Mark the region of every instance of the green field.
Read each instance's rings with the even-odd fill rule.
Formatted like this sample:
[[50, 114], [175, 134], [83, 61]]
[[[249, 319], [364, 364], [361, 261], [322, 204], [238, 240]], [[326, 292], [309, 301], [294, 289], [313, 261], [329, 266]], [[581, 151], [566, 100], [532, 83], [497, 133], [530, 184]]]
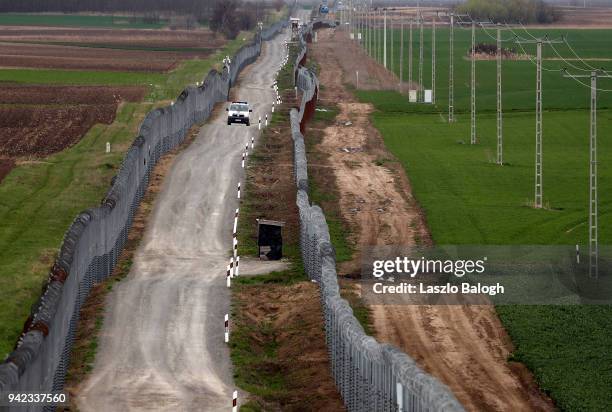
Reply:
[[148, 86], [150, 91], [146, 101], [154, 101], [175, 99], [187, 85], [203, 81], [205, 77], [212, 68], [221, 69], [221, 59], [227, 55], [232, 55], [253, 37], [248, 33], [242, 33], [236, 39], [229, 42], [221, 49], [203, 59], [192, 59], [184, 61], [175, 69], [167, 73], [125, 72], [103, 71], [92, 71], [49, 69], [0, 69], [0, 83], [71, 85], [139, 85]]
[[[464, 58], [469, 48], [469, 31], [457, 29], [456, 84], [457, 123], [447, 124], [448, 46], [448, 30], [438, 30], [438, 106], [408, 104], [406, 97], [392, 91], [357, 92], [360, 99], [373, 103], [377, 110], [372, 116], [375, 126], [382, 132], [387, 147], [403, 164], [411, 181], [415, 196], [425, 212], [428, 225], [437, 244], [583, 244], [587, 243], [589, 143], [589, 91], [554, 72], [544, 73], [544, 210], [530, 208], [534, 196], [535, 108], [535, 67], [528, 61], [504, 62], [504, 166], [496, 165], [495, 62], [477, 62], [478, 94], [478, 145], [470, 145], [469, 86], [469, 61]], [[497, 310], [516, 347], [513, 359], [523, 362], [533, 371], [542, 389], [550, 395], [562, 410], [581, 411], [612, 410], [612, 351], [612, 309], [608, 306], [499, 306]], [[611, 93], [600, 94], [599, 129], [599, 243], [609, 245], [612, 241], [612, 168], [608, 160], [612, 158], [612, 126]], [[573, 30], [568, 33], [573, 48], [584, 58], [612, 58], [612, 31], [590, 30]], [[430, 54], [426, 53], [424, 83], [429, 88], [431, 76]], [[545, 67], [553, 69], [562, 65], [560, 61], [546, 61]], [[612, 82], [602, 80], [599, 87], [612, 89]], [[562, 56], [569, 56], [569, 49], [558, 48]], [[399, 55], [399, 38], [393, 50]], [[415, 47], [415, 81], [418, 55]], [[560, 35], [561, 31], [554, 31], [550, 37]], [[485, 40], [486, 34], [480, 33], [480, 40]], [[607, 62], [590, 62], [602, 66]]]
[[[564, 78], [559, 70], [566, 66], [572, 73], [580, 73], [572, 68], [570, 64], [586, 70], [585, 65], [577, 61], [545, 60], [543, 76], [543, 100], [545, 109], [589, 108], [589, 91], [571, 79]], [[519, 110], [533, 110], [535, 106], [536, 67], [530, 60], [503, 61], [504, 111]], [[562, 30], [529, 30], [530, 34], [537, 37], [547, 35], [551, 38], [558, 38], [565, 35], [572, 48], [584, 59], [612, 59], [612, 30]], [[455, 107], [458, 112], [469, 111], [470, 93], [470, 63], [468, 59], [468, 53], [471, 47], [471, 30], [455, 28]], [[419, 109], [425, 111], [445, 111], [448, 103], [449, 61], [449, 28], [437, 28], [436, 33], [436, 87], [437, 107], [426, 106]], [[478, 61], [476, 66], [477, 82], [477, 112], [495, 111], [496, 91], [496, 76], [495, 61]], [[424, 29], [423, 86], [431, 89], [431, 29]], [[393, 52], [395, 56], [391, 65], [391, 35], [388, 33], [388, 66], [399, 76], [400, 30], [394, 30]], [[415, 28], [413, 35], [413, 81], [418, 81], [418, 32]], [[403, 80], [408, 81], [408, 36], [406, 28], [404, 35], [404, 49]], [[494, 32], [478, 30], [475, 42], [494, 44], [494, 40], [489, 37]], [[554, 49], [565, 59], [576, 58], [565, 44], [556, 44]], [[612, 108], [612, 93], [601, 93], [599, 103], [600, 108]], [[589, 64], [595, 67], [612, 67], [612, 61], [588, 60]], [[515, 34], [531, 39], [525, 31], [521, 30], [503, 33], [503, 39], [512, 38]], [[550, 46], [544, 46], [544, 59], [558, 58]], [[524, 51], [511, 39], [503, 44], [503, 48], [515, 48], [520, 54]], [[524, 49], [531, 57], [535, 56], [535, 45], [523, 45]], [[601, 80], [600, 88], [612, 90], [612, 80]]]
[[[151, 108], [151, 104], [128, 103], [122, 106], [114, 123], [110, 126], [97, 125], [76, 145], [62, 152], [39, 161], [27, 162], [17, 167], [5, 178], [0, 186], [0, 259], [2, 270], [0, 277], [0, 357], [8, 354], [28, 315], [30, 307], [38, 296], [66, 229], [79, 212], [99, 203], [110, 183], [112, 176], [116, 174], [125, 152], [133, 140], [141, 120]], [[105, 143], [110, 141], [113, 151], [109, 154], [105, 153]]]
[[166, 26], [168, 22], [166, 20], [162, 20], [158, 23], [145, 22], [142, 17], [103, 15], [60, 14], [1, 13], [0, 14], [0, 25], [13, 26], [39, 26], [72, 27], [112, 28], [149, 29], [158, 29]]
[[[113, 125], [97, 125], [75, 146], [48, 158], [33, 160], [16, 166], [0, 185], [0, 297], [0, 358], [10, 352], [28, 316], [30, 307], [38, 297], [65, 231], [78, 213], [99, 203], [110, 184], [112, 176], [116, 174], [125, 152], [133, 140], [144, 115], [153, 107], [175, 99], [186, 86], [202, 80], [211, 68], [219, 69], [222, 56], [232, 55], [252, 37], [243, 33], [238, 38], [207, 58], [185, 61], [175, 70], [166, 74], [156, 74], [55, 70], [0, 70], [0, 81], [28, 84], [150, 85], [150, 92], [144, 103], [123, 104]], [[105, 142], [111, 142], [113, 150], [112, 154], [105, 154]]]

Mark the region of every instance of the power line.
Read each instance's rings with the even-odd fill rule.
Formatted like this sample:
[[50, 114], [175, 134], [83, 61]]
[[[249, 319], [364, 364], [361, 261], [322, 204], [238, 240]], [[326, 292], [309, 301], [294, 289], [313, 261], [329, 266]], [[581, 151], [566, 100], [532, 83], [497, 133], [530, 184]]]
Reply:
[[448, 113], [448, 122], [450, 123], [454, 122], [454, 24], [455, 13], [450, 13], [450, 37], [449, 44], [450, 42], [449, 50], [450, 48], [449, 65], [449, 89], [448, 96], [449, 94]]
[[560, 40], [548, 40], [546, 37], [532, 40], [518, 40], [517, 43], [536, 44], [536, 119], [536, 142], [535, 165], [535, 194], [534, 207], [539, 209], [543, 207], [543, 162], [542, 137], [543, 133], [542, 126], [542, 48], [543, 44], [560, 43]]
[[424, 53], [424, 24], [422, 16], [419, 11], [420, 35], [419, 33], [420, 38], [419, 43], [419, 63], [418, 80], [417, 97], [417, 101], [422, 102], [424, 101], [424, 97], [423, 92], [424, 94], [423, 83], [423, 75]]
[[497, 32], [497, 54], [496, 58], [497, 62], [497, 165], [503, 165], [503, 123], [502, 100], [502, 46], [501, 29], [498, 25]]
[[432, 21], [432, 79], [431, 83], [432, 91], [431, 100], [433, 101], [430, 103], [435, 104], [436, 102], [436, 21], [435, 16]]
[[566, 71], [564, 77], [577, 78], [590, 78], [591, 82], [590, 126], [589, 141], [589, 244], [589, 276], [598, 278], [598, 181], [597, 158], [597, 82], [598, 78], [612, 78], [612, 76], [604, 72], [595, 70], [588, 75], [574, 75], [570, 74]]

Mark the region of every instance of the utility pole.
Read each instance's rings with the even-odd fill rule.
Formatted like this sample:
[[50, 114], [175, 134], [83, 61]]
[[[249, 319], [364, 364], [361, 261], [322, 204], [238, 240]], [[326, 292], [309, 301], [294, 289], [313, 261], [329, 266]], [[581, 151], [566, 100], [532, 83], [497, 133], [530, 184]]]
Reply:
[[592, 71], [590, 75], [573, 75], [564, 70], [564, 77], [575, 78], [591, 78], [590, 92], [590, 118], [589, 151], [590, 155], [589, 162], [589, 276], [598, 278], [598, 186], [597, 147], [597, 82], [598, 78], [612, 78], [612, 75], [600, 70]]
[[496, 55], [497, 63], [497, 165], [503, 165], [503, 124], [502, 101], [502, 50], [501, 29], [498, 25], [497, 32], [497, 57]]
[[435, 104], [436, 100], [436, 56], [436, 21], [435, 16], [432, 21], [432, 83], [431, 81], [432, 87], [432, 104]]
[[454, 120], [454, 17], [455, 17], [454, 13], [450, 13], [450, 43], [449, 47], [450, 51], [449, 62], [449, 105], [448, 109], [449, 111], [448, 122], [453, 124]]
[[394, 62], [394, 31], [393, 18], [393, 14], [390, 19], [390, 24], [389, 22], [390, 28], [390, 68], [391, 72], [394, 72], [394, 67], [395, 69]]
[[409, 86], [409, 90], [412, 90], [413, 74], [413, 22], [411, 19], [409, 27], [409, 36], [408, 67], [408, 74]]
[[385, 7], [384, 12], [384, 21], [383, 25], [384, 29], [383, 28], [384, 33], [383, 46], [383, 64], [386, 69], [387, 67], [387, 10]]
[[400, 83], [399, 81], [400, 94], [402, 90], [403, 78], [403, 72], [404, 50], [404, 26], [403, 19], [401, 19], [401, 14], [400, 17], [400, 53], [399, 74]]
[[417, 101], [424, 102], [424, 93], [422, 85], [423, 85], [423, 74], [424, 52], [424, 31], [422, 15], [419, 12], [420, 30], [420, 38], [419, 55], [418, 90], [421, 92], [417, 92]]
[[471, 37], [472, 42], [471, 55], [471, 136], [470, 143], [473, 145], [477, 143], [476, 126], [476, 60], [475, 56], [476, 50], [475, 42], [476, 22], [472, 20]]
[[543, 208], [543, 173], [542, 128], [542, 44], [562, 43], [561, 41], [549, 40], [546, 37], [532, 40], [516, 40], [520, 44], [536, 44], [537, 49], [536, 54], [536, 143], [535, 166], [535, 191], [534, 208], [539, 209]]

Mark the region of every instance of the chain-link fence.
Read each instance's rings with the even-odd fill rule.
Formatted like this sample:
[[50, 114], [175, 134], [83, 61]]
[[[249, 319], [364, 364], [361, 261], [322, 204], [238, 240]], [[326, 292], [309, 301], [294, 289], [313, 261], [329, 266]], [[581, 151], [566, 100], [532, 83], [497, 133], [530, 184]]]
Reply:
[[[190, 128], [197, 123], [205, 121], [210, 115], [216, 103], [226, 101], [230, 88], [243, 68], [255, 61], [261, 52], [262, 40], [269, 40], [288, 24], [285, 19], [261, 31], [251, 43], [241, 48], [221, 73], [211, 70], [200, 87], [191, 86], [184, 90], [171, 106], [152, 111], [145, 118], [133, 143], [124, 158], [118, 173], [111, 183], [111, 187], [99, 206], [85, 211], [78, 215], [66, 233], [56, 261], [49, 275], [48, 281], [40, 298], [34, 305], [15, 349], [0, 366], [0, 392], [34, 391], [41, 392], [61, 391], [64, 387], [66, 373], [74, 340], [81, 307], [93, 286], [102, 281], [112, 273], [125, 244], [136, 211], [148, 185], [150, 173], [162, 155], [181, 144]], [[32, 406], [18, 410], [54, 410], [54, 407]]]
[[318, 283], [325, 320], [326, 339], [332, 375], [349, 411], [460, 411], [464, 410], [448, 387], [420, 369], [409, 356], [389, 344], [381, 344], [365, 333], [347, 301], [341, 298], [337, 278], [335, 254], [325, 217], [320, 207], [310, 204], [308, 193], [308, 180], [306, 150], [300, 126], [307, 102], [316, 98], [318, 82], [315, 74], [300, 65], [306, 52], [305, 34], [312, 30], [312, 24], [303, 29], [299, 45], [301, 49], [295, 62], [296, 86], [303, 93], [299, 111], [295, 109], [290, 112], [292, 135], [294, 146], [294, 169], [297, 187], [297, 204], [299, 209], [301, 230], [300, 241], [305, 270], [310, 278]]

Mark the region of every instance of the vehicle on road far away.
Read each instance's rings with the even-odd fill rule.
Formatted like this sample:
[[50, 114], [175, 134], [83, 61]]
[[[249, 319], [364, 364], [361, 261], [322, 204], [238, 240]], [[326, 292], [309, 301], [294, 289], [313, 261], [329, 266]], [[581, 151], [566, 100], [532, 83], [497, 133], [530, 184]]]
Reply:
[[228, 113], [227, 124], [230, 125], [233, 123], [244, 123], [248, 126], [250, 126], [250, 114], [252, 110], [247, 102], [232, 102], [226, 110]]

